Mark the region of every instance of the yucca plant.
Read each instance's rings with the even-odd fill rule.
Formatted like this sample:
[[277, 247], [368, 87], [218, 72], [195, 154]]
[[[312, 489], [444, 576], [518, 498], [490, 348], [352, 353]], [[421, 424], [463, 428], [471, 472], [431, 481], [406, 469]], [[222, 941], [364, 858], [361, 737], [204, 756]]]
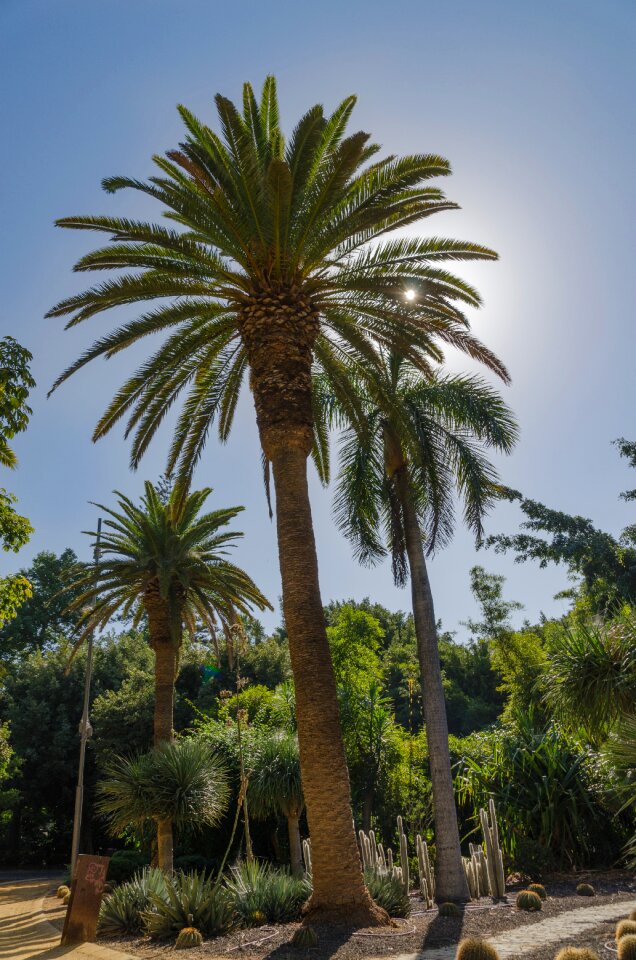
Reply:
[[[158, 832], [160, 839], [167, 836], [172, 840], [173, 829], [184, 831], [195, 831], [205, 825], [216, 825], [226, 810], [230, 798], [225, 765], [206, 742], [185, 739], [161, 744], [148, 753], [128, 758], [116, 757], [104, 764], [104, 778], [98, 782], [96, 789], [96, 811], [105, 817], [113, 834], [119, 835], [132, 825], [142, 827], [152, 822], [165, 827]], [[172, 865], [171, 849], [162, 857], [159, 845], [159, 866], [168, 872]]]
[[391, 874], [380, 875], [375, 870], [365, 870], [365, 881], [373, 900], [386, 910], [390, 917], [399, 917], [403, 918], [408, 916], [411, 908], [409, 896], [401, 879]]
[[308, 109], [286, 141], [281, 128], [275, 80], [269, 77], [258, 102], [249, 83], [244, 85], [242, 111], [223, 95], [216, 96], [220, 136], [183, 106], [179, 110], [187, 131], [181, 145], [154, 159], [158, 172], [147, 180], [117, 175], [103, 182], [108, 192], [129, 188], [157, 201], [168, 222], [162, 225], [118, 216], [70, 216], [57, 222], [63, 227], [107, 234], [110, 243], [80, 259], [79, 271], [125, 271], [64, 300], [50, 311], [50, 317], [69, 317], [69, 327], [122, 305], [138, 305], [141, 313], [102, 337], [62, 374], [55, 387], [97, 357], [111, 357], [154, 333], [166, 338], [119, 389], [93, 434], [101, 438], [124, 417], [132, 440], [132, 463], [136, 467], [167, 413], [179, 398], [185, 399], [176, 421], [168, 465], [187, 486], [214, 426], [224, 441], [233, 424], [240, 389], [248, 376], [264, 460], [273, 475], [284, 610], [294, 674], [304, 790], [314, 851], [312, 908], [353, 924], [386, 923], [386, 914], [375, 908], [365, 889], [353, 823], [348, 776], [339, 723], [338, 703], [325, 626], [307, 480], [307, 460], [311, 454], [324, 476], [328, 440], [314, 423], [314, 374], [324, 373], [337, 396], [354, 410], [357, 402], [347, 374], [351, 364], [373, 370], [377, 343], [397, 349], [427, 372], [432, 354], [441, 359], [445, 344], [456, 347], [506, 376], [503, 366], [471, 333], [463, 308], [480, 304], [474, 288], [442, 267], [445, 261], [496, 258], [491, 249], [459, 240], [387, 235], [455, 205], [428, 181], [451, 172], [447, 160], [435, 155], [378, 158], [379, 149], [364, 132], [346, 133], [356, 97], [348, 97], [328, 116], [319, 104]]
[[263, 819], [269, 816], [283, 816], [287, 822], [292, 874], [300, 878], [304, 875], [299, 821], [304, 805], [297, 737], [295, 733], [283, 731], [268, 731], [253, 743], [250, 758], [250, 775], [247, 794], [250, 812], [256, 819]]
[[225, 883], [234, 901], [236, 912], [245, 926], [259, 925], [266, 920], [273, 923], [283, 923], [298, 919], [303, 905], [311, 894], [311, 885], [308, 880], [291, 875], [285, 871], [255, 860], [251, 862], [245, 861], [232, 868], [231, 874]]
[[115, 936], [141, 933], [143, 926], [141, 914], [150, 908], [151, 896], [162, 897], [166, 892], [166, 877], [162, 870], [155, 868], [149, 868], [133, 876], [131, 880], [119, 885], [102, 901], [99, 918], [99, 931], [106, 936]]
[[[636, 809], [636, 714], [631, 714], [623, 717], [605, 745], [603, 753], [615, 771], [618, 781], [618, 790], [624, 801], [622, 810]], [[629, 842], [625, 851], [630, 866], [636, 866], [636, 832]]]
[[165, 890], [160, 894], [150, 894], [149, 907], [142, 914], [143, 927], [152, 939], [165, 940], [176, 938], [182, 928], [193, 926], [206, 937], [213, 937], [227, 932], [232, 926], [236, 916], [232, 896], [226, 888], [196, 873], [167, 876]]

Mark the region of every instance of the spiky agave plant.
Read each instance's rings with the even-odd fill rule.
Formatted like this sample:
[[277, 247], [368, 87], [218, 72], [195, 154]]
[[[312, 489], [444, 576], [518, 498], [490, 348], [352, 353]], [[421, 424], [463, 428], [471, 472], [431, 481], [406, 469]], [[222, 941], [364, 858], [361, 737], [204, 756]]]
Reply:
[[[143, 306], [140, 314], [101, 338], [61, 375], [56, 386], [97, 357], [110, 357], [155, 332], [166, 338], [121, 387], [96, 427], [94, 438], [104, 436], [124, 416], [132, 439], [132, 463], [136, 466], [171, 406], [185, 396], [175, 427], [169, 462], [186, 484], [199, 460], [213, 424], [225, 440], [232, 426], [240, 389], [248, 373], [264, 459], [273, 472], [284, 609], [295, 681], [305, 796], [314, 850], [313, 909], [351, 923], [387, 922], [365, 891], [352, 819], [348, 776], [339, 725], [337, 696], [326, 635], [307, 482], [307, 459], [312, 453], [322, 473], [326, 471], [327, 437], [314, 429], [313, 374], [322, 370], [344, 403], [357, 406], [344, 361], [372, 367], [377, 343], [395, 347], [423, 368], [449, 344], [480, 360], [505, 377], [503, 364], [471, 334], [463, 308], [480, 304], [475, 289], [442, 267], [445, 260], [495, 259], [493, 251], [466, 241], [387, 235], [455, 205], [428, 181], [451, 172], [447, 160], [435, 155], [378, 158], [379, 149], [364, 132], [346, 133], [356, 98], [350, 96], [328, 117], [319, 104], [305, 112], [286, 143], [280, 122], [275, 80], [269, 77], [259, 104], [249, 83], [244, 86], [242, 112], [227, 97], [216, 96], [221, 136], [180, 106], [187, 134], [179, 147], [154, 158], [158, 173], [146, 181], [120, 175], [103, 181], [107, 192], [130, 188], [158, 202], [169, 223], [144, 222], [120, 216], [71, 216], [57, 222], [63, 227], [105, 233], [112, 242], [79, 260], [78, 271], [124, 270], [123, 274], [66, 299], [49, 311], [52, 317], [68, 316], [70, 327], [121, 304]], [[152, 310], [142, 305], [160, 300]]]

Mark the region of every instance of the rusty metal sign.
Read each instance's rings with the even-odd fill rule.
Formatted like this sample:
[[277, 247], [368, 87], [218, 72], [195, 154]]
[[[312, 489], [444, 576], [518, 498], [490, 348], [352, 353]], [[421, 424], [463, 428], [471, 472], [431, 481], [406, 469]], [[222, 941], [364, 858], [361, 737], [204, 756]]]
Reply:
[[106, 879], [110, 857], [79, 855], [74, 878], [71, 885], [71, 891], [60, 945], [68, 945], [95, 941], [102, 896]]

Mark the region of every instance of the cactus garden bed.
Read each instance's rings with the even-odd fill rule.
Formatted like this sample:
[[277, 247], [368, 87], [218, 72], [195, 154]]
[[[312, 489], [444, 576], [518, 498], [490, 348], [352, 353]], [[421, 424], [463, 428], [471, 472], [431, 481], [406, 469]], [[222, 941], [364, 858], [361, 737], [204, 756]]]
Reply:
[[[518, 927], [536, 924], [547, 918], [585, 907], [593, 908], [623, 900], [630, 901], [636, 899], [636, 878], [630, 873], [615, 871], [610, 873], [555, 877], [546, 882], [548, 896], [540, 912], [523, 912], [514, 907], [516, 895], [526, 884], [510, 885], [505, 904], [484, 899], [466, 908], [458, 917], [441, 918], [436, 909], [426, 910], [420, 896], [411, 895], [412, 913], [408, 919], [398, 921], [395, 928], [385, 933], [375, 930], [353, 933], [317, 927], [318, 943], [308, 951], [292, 946], [292, 939], [299, 923], [267, 925], [233, 932], [207, 941], [200, 947], [192, 948], [186, 955], [194, 960], [210, 960], [217, 957], [240, 958], [256, 960], [269, 957], [286, 960], [307, 955], [317, 960], [336, 957], [340, 960], [408, 954], [439, 947], [453, 947], [461, 939], [468, 936], [487, 938]], [[138, 937], [113, 939], [99, 938], [101, 942], [148, 959], [172, 955], [175, 947]], [[579, 946], [592, 946], [602, 960], [613, 960], [617, 955], [603, 945], [612, 940], [614, 927], [608, 922], [578, 938], [568, 938], [567, 942]], [[544, 949], [538, 944], [535, 952], [523, 954], [530, 960], [553, 960], [556, 953], [553, 944]], [[47, 903], [47, 916], [52, 919], [64, 917], [59, 901], [52, 898]], [[594, 885], [595, 896], [588, 898], [576, 894], [576, 886], [584, 880]]]

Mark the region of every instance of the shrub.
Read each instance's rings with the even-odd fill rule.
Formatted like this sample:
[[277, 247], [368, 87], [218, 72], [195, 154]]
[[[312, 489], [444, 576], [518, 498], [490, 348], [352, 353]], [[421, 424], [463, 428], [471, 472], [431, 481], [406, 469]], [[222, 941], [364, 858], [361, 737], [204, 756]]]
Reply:
[[151, 894], [149, 898], [149, 907], [142, 912], [142, 918], [145, 929], [151, 938], [160, 940], [175, 938], [183, 927], [194, 925], [207, 938], [226, 932], [232, 926], [235, 916], [234, 902], [230, 892], [222, 886], [215, 885], [213, 881], [195, 873], [173, 875], [165, 880], [165, 890], [160, 894]]
[[179, 931], [175, 945], [175, 949], [187, 949], [202, 945], [203, 941], [203, 938], [200, 932], [195, 927], [189, 926], [183, 928]]
[[402, 882], [391, 875], [379, 876], [372, 871], [365, 871], [365, 882], [370, 894], [377, 904], [385, 910], [392, 917], [407, 917], [410, 912], [410, 900]]
[[456, 960], [499, 960], [499, 956], [496, 950], [491, 944], [484, 940], [477, 938], [466, 938], [459, 943], [456, 956]]
[[580, 948], [569, 946], [560, 950], [556, 956], [555, 960], [598, 960], [598, 956], [591, 948]]
[[616, 934], [615, 932], [616, 941], [627, 935], [636, 935], [636, 920], [627, 919], [619, 922], [616, 928]]
[[576, 890], [577, 894], [581, 896], [586, 896], [590, 897], [595, 895], [595, 891], [592, 885], [585, 883], [581, 883], [577, 885]]
[[139, 934], [143, 928], [141, 913], [151, 907], [151, 895], [160, 897], [165, 893], [166, 879], [162, 871], [157, 868], [147, 868], [134, 876], [131, 880], [120, 885], [108, 896], [102, 902], [99, 919], [99, 931], [107, 935]]
[[547, 900], [547, 893], [546, 889], [542, 884], [538, 883], [529, 884], [527, 889], [538, 894], [542, 901]]
[[636, 935], [627, 935], [618, 940], [617, 951], [618, 960], [636, 960]]
[[266, 920], [273, 923], [288, 922], [300, 918], [301, 908], [311, 892], [311, 885], [306, 879], [294, 877], [286, 871], [255, 861], [251, 863], [244, 862], [233, 868], [231, 876], [225, 884], [234, 902], [236, 912], [245, 926], [258, 925]]
[[439, 905], [439, 916], [448, 918], [461, 916], [462, 910], [456, 903], [450, 902], [446, 902]]
[[65, 897], [70, 892], [70, 888], [66, 885], [60, 885], [57, 889], [56, 894], [57, 898], [61, 899]]
[[304, 925], [295, 931], [291, 942], [294, 947], [307, 949], [316, 946], [318, 942], [317, 934], [311, 925]]
[[110, 861], [108, 871], [108, 878], [109, 882], [116, 884], [128, 881], [143, 868], [148, 866], [148, 859], [144, 854], [137, 850], [116, 850]]
[[175, 872], [181, 872], [185, 873], [189, 872], [210, 873], [214, 872], [218, 865], [216, 861], [207, 858], [199, 854], [187, 854], [175, 858], [173, 864]]
[[540, 897], [537, 893], [530, 890], [524, 890], [517, 895], [516, 904], [519, 909], [532, 912], [533, 911], [540, 911], [542, 908], [542, 901]]

